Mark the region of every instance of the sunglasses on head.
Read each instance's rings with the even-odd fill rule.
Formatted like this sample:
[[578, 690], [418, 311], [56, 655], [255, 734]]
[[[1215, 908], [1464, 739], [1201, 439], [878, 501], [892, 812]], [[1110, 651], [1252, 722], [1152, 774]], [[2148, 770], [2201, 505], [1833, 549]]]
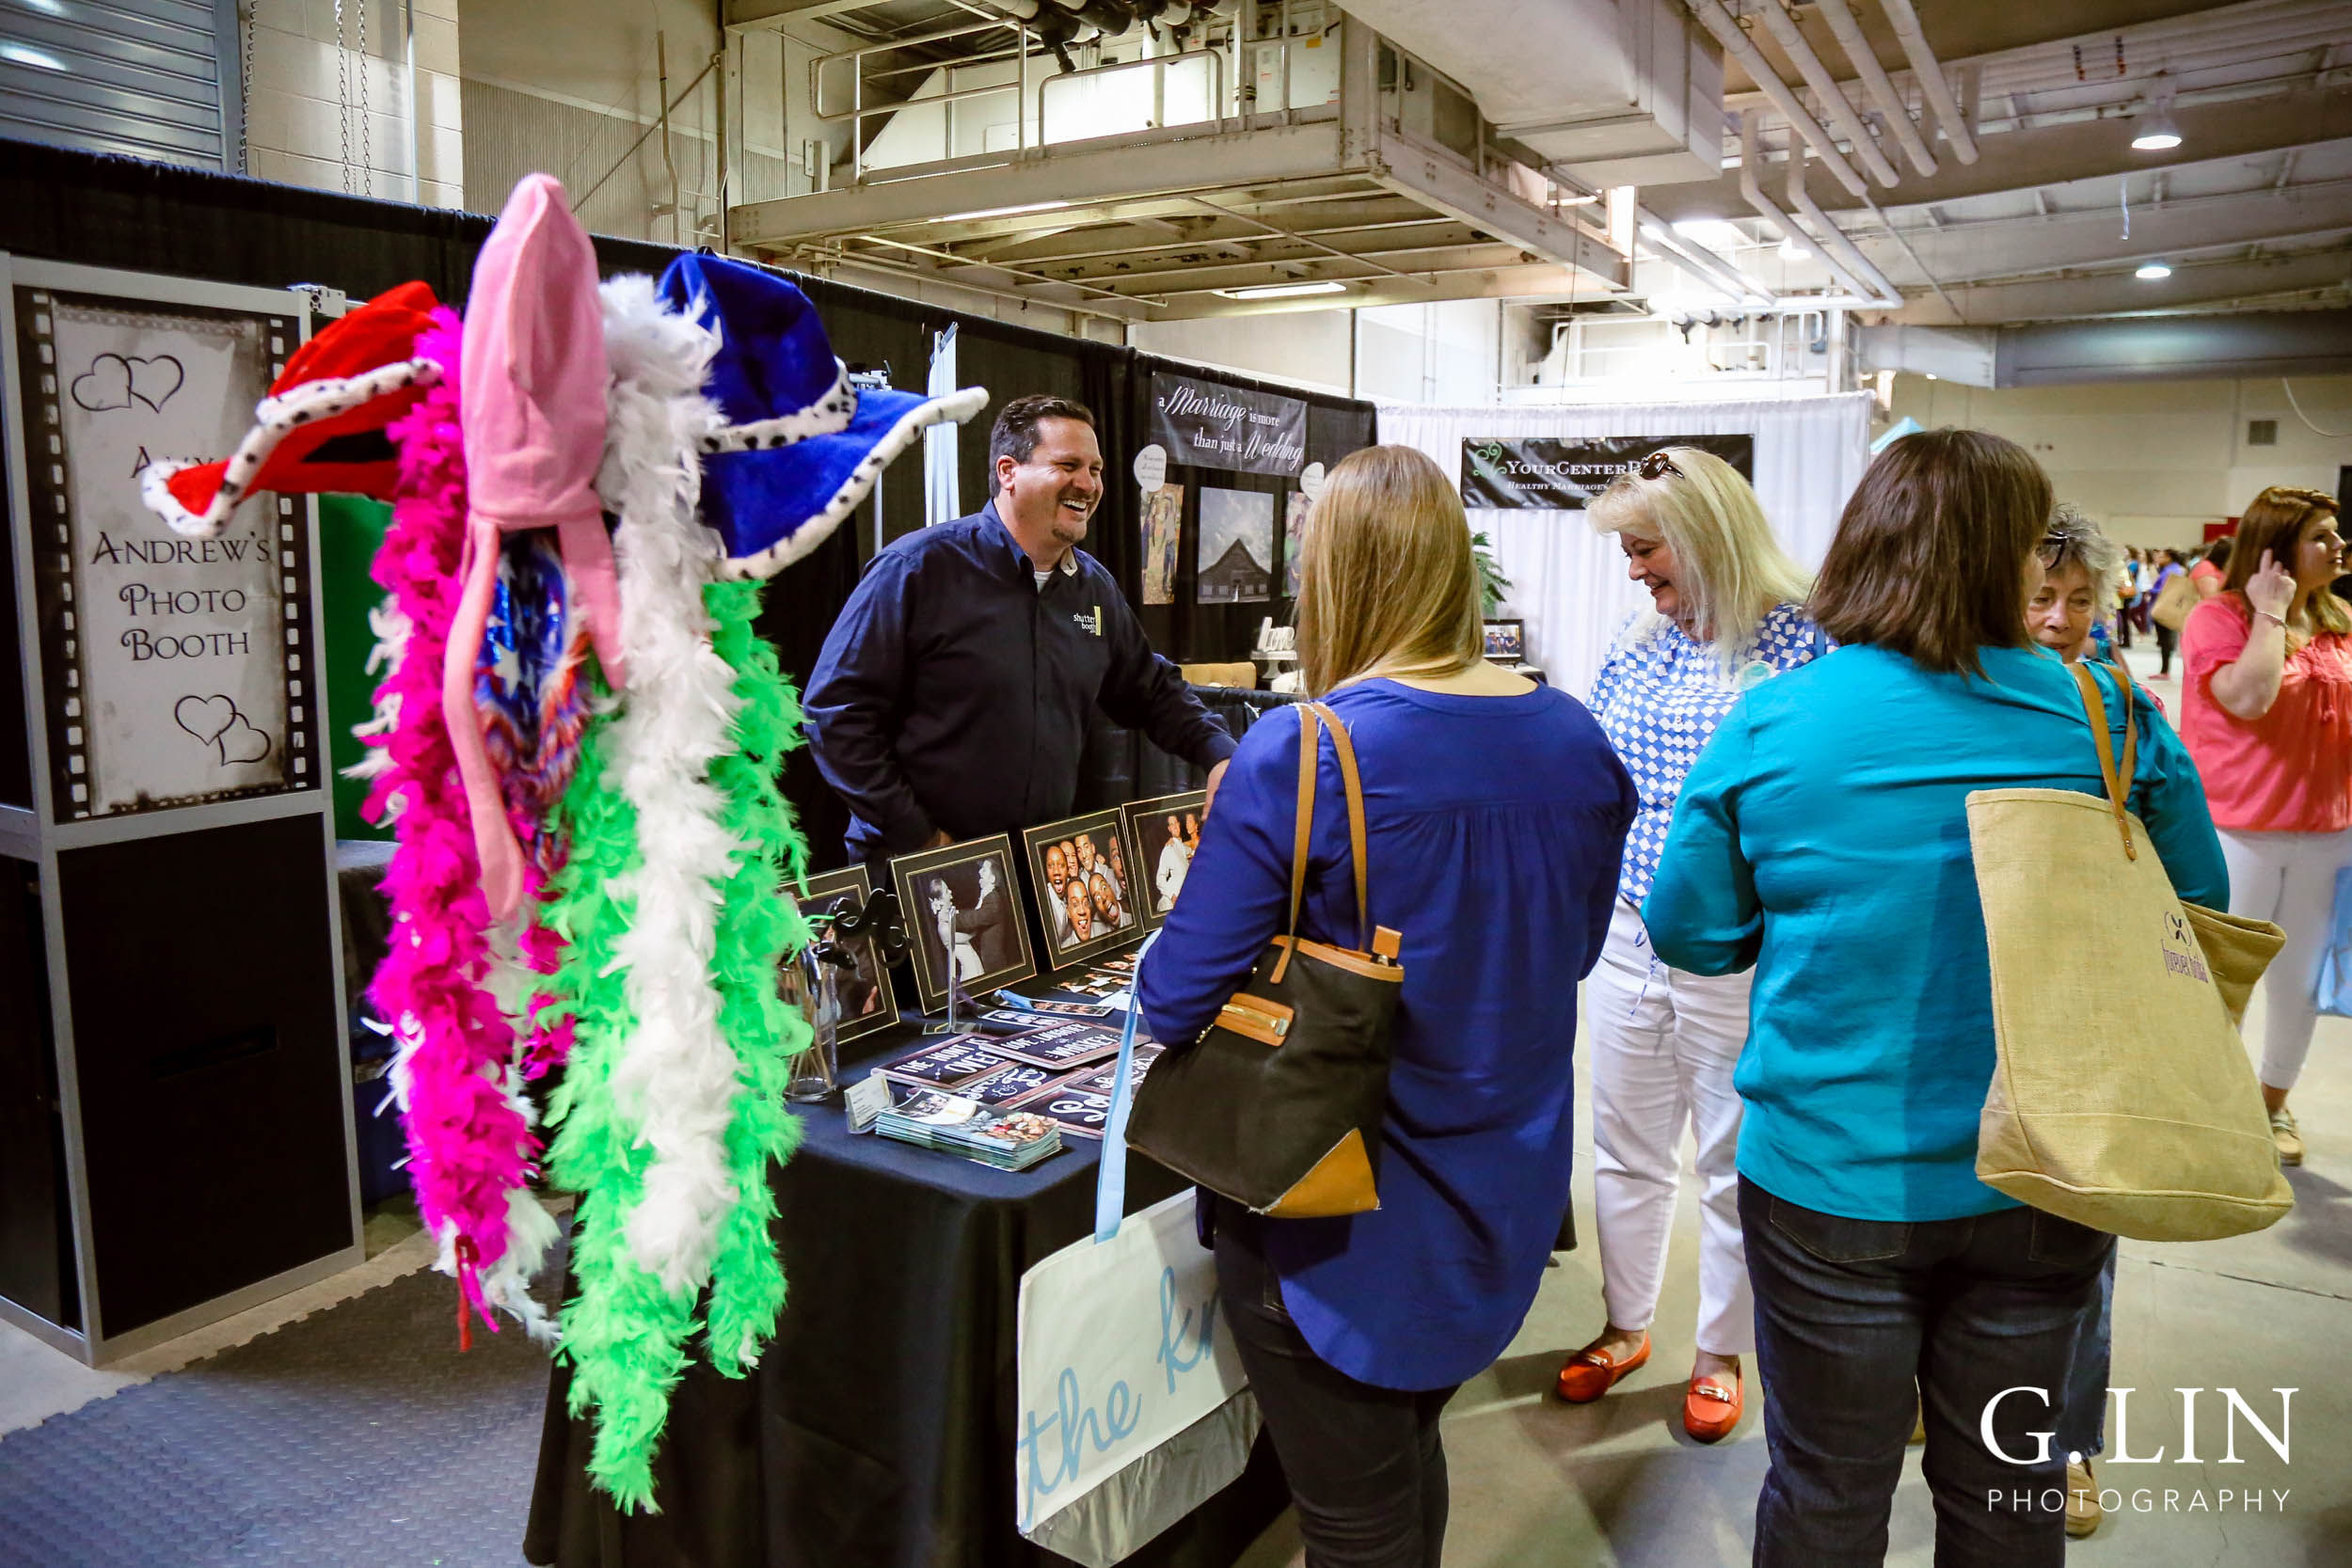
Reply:
[[1678, 478], [1685, 477], [1664, 450], [1651, 453], [1640, 460], [1636, 471], [1642, 480], [1654, 482], [1669, 475]]

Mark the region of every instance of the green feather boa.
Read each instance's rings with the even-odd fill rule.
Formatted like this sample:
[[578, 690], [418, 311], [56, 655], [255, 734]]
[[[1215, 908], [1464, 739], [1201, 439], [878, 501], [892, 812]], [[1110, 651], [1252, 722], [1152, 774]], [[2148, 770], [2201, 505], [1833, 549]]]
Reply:
[[726, 1144], [739, 1195], [723, 1224], [707, 1300], [667, 1289], [631, 1260], [622, 1224], [638, 1198], [650, 1151], [616, 1113], [609, 1087], [614, 1057], [629, 1025], [614, 946], [634, 912], [610, 892], [638, 862], [634, 810], [607, 781], [610, 713], [598, 718], [584, 740], [580, 768], [556, 814], [571, 848], [553, 882], [548, 922], [566, 944], [553, 985], [552, 1017], [570, 1015], [575, 1040], [563, 1081], [551, 1098], [549, 1166], [556, 1185], [580, 1194], [570, 1252], [579, 1292], [564, 1308], [560, 1354], [573, 1368], [569, 1409], [596, 1422], [589, 1475], [625, 1511], [654, 1511], [652, 1462], [693, 1332], [700, 1326], [711, 1366], [731, 1378], [753, 1370], [785, 1301], [785, 1280], [769, 1227], [776, 1214], [769, 1167], [790, 1157], [801, 1130], [783, 1101], [790, 1057], [807, 1043], [808, 1025], [779, 998], [780, 964], [808, 935], [785, 884], [803, 872], [807, 847], [776, 784], [784, 752], [799, 741], [799, 703], [770, 645], [754, 631], [761, 585], [736, 581], [705, 588], [715, 649], [735, 673], [737, 750], [712, 764], [738, 848], [718, 917], [714, 981], [721, 996], [721, 1026], [738, 1060], [737, 1094]]

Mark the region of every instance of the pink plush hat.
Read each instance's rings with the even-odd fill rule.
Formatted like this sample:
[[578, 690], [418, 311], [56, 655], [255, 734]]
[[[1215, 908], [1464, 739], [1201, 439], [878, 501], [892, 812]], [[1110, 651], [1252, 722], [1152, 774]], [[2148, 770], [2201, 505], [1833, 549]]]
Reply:
[[448, 638], [441, 702], [468, 796], [485, 894], [494, 919], [511, 914], [521, 898], [522, 864], [475, 708], [475, 667], [494, 596], [501, 532], [552, 526], [608, 683], [617, 690], [624, 678], [613, 559], [595, 485], [605, 440], [608, 371], [593, 248], [554, 177], [532, 173], [517, 183], [477, 260], [464, 326], [460, 406], [469, 499], [462, 594]]

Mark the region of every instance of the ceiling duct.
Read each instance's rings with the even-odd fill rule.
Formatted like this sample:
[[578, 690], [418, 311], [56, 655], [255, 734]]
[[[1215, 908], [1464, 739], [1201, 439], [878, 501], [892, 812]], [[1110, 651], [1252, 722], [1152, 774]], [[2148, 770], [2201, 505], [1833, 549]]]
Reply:
[[1721, 172], [1723, 61], [1675, 0], [1346, 0], [1346, 11], [1466, 87], [1497, 134], [1516, 140], [1589, 186], [1656, 185], [1713, 180]]

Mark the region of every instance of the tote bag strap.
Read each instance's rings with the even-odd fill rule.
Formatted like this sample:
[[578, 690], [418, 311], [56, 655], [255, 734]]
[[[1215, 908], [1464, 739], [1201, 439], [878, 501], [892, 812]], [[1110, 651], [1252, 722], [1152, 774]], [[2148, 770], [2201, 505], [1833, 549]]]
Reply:
[[2120, 769], [2114, 752], [2105, 700], [2096, 677], [2085, 663], [2070, 665], [2083, 698], [2092, 730], [2108, 803], [2116, 821], [2127, 859], [2137, 860], [2137, 851], [2129, 827], [2128, 799], [2136, 765], [2137, 737], [2134, 706], [2128, 689], [2122, 696], [2125, 706], [2125, 747]]
[[1355, 894], [1359, 914], [1359, 951], [1370, 951], [1371, 938], [1367, 893], [1368, 863], [1366, 848], [1366, 818], [1358, 764], [1350, 735], [1336, 714], [1321, 702], [1302, 705], [1312, 709], [1329, 731], [1342, 775], [1346, 806]]

